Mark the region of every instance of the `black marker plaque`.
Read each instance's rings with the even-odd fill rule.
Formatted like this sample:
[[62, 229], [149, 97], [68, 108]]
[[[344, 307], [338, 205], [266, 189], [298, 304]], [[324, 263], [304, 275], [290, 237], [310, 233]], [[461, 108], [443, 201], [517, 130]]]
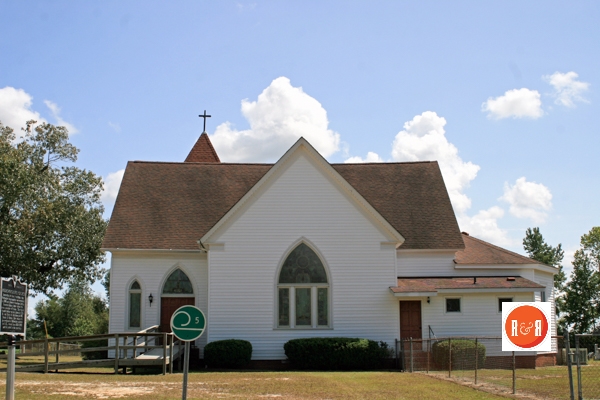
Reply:
[[1, 278], [0, 295], [0, 334], [19, 335], [24, 335], [26, 328], [26, 319], [28, 291], [27, 284], [21, 282], [15, 277], [11, 278]]

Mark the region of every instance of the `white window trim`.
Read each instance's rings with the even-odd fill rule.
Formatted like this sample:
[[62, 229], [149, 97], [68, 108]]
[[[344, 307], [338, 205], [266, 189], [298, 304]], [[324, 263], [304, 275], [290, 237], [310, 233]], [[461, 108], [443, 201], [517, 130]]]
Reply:
[[[444, 306], [443, 304], [444, 309], [444, 313], [452, 315], [461, 314], [463, 313], [464, 305], [462, 300], [463, 300], [462, 296], [449, 296], [444, 298]], [[447, 311], [447, 301], [445, 301], [449, 299], [458, 299], [460, 302], [460, 311]]]
[[498, 296], [497, 299], [496, 304], [497, 312], [498, 314], [502, 314], [502, 311], [498, 308], [500, 308], [500, 299], [511, 299], [511, 302], [515, 302], [514, 297], [502, 296], [503, 297]]

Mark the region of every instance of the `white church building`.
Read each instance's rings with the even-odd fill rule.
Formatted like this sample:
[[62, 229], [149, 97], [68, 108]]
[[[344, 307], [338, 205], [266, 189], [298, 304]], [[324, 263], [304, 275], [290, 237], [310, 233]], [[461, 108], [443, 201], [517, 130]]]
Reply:
[[501, 302], [505, 301], [553, 301], [553, 268], [460, 232], [437, 162], [330, 164], [302, 137], [274, 164], [222, 163], [204, 132], [184, 162], [128, 162], [103, 245], [104, 250], [112, 252], [110, 299], [110, 332], [136, 332], [156, 324], [168, 332], [171, 313], [183, 304], [196, 304], [207, 316], [207, 332], [196, 342], [201, 351], [206, 342], [235, 338], [251, 341], [254, 360], [285, 360], [283, 345], [290, 339], [308, 337], [358, 337], [387, 342], [392, 347], [396, 339], [456, 336], [501, 336]]

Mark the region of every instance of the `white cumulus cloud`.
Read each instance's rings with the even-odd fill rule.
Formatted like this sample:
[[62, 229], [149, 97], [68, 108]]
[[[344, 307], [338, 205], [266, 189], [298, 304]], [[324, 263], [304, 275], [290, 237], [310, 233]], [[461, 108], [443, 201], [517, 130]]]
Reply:
[[583, 93], [589, 89], [590, 84], [586, 82], [578, 81], [578, 74], [572, 71], [565, 73], [556, 72], [551, 75], [547, 75], [543, 76], [543, 79], [553, 86], [554, 90], [553, 96], [556, 98], [554, 103], [568, 107], [575, 107], [575, 102], [589, 102], [583, 97]]
[[470, 162], [464, 162], [458, 154], [458, 149], [446, 139], [445, 131], [446, 120], [431, 111], [426, 111], [404, 124], [404, 129], [397, 134], [393, 143], [392, 156], [395, 161], [438, 161], [452, 203], [457, 214], [464, 213], [471, 205], [471, 200], [463, 192], [477, 175], [480, 167]]
[[66, 127], [69, 133], [70, 134], [74, 134], [78, 132], [74, 125], [63, 120], [60, 114], [61, 109], [57, 104], [53, 102], [48, 100], [44, 100], [44, 104], [48, 107], [56, 121], [56, 125]]
[[27, 120], [35, 120], [39, 122], [44, 122], [39, 113], [31, 109], [32, 103], [32, 96], [31, 96], [23, 90], [7, 86], [1, 89], [0, 90], [0, 121], [3, 125], [11, 127], [19, 137], [20, 128], [25, 127]]
[[475, 215], [471, 217], [465, 214], [459, 215], [457, 217], [461, 230], [467, 232], [471, 235], [478, 238], [492, 243], [499, 246], [509, 246], [517, 244], [517, 241], [510, 238], [507, 231], [498, 227], [498, 220], [504, 216], [504, 210], [496, 205], [486, 210], [481, 210]]
[[122, 169], [115, 172], [108, 174], [104, 180], [104, 188], [103, 192], [101, 196], [101, 200], [106, 207], [112, 207], [116, 199], [125, 170]]
[[544, 113], [541, 107], [541, 98], [540, 93], [536, 90], [532, 90], [525, 88], [515, 89], [506, 91], [504, 95], [494, 98], [490, 98], [482, 104], [482, 111], [488, 113], [488, 118], [499, 119], [510, 118], [529, 118], [536, 119], [541, 117]]
[[362, 157], [358, 156], [350, 157], [343, 162], [348, 163], [366, 163], [379, 162], [383, 162], [384, 160], [376, 153], [372, 152], [368, 152], [366, 157], [364, 160]]
[[248, 121], [251, 129], [243, 130], [237, 130], [227, 121], [216, 128], [215, 133], [210, 138], [221, 160], [229, 162], [254, 162], [273, 161], [279, 158], [296, 140], [302, 136], [306, 139], [326, 158], [340, 149], [340, 135], [328, 128], [328, 120], [326, 111], [318, 101], [304, 92], [301, 87], [293, 87], [287, 77], [281, 77], [274, 80], [258, 97], [256, 101], [243, 100], [241, 108], [242, 114]]
[[505, 184], [504, 193], [500, 199], [510, 204], [509, 210], [511, 214], [519, 218], [526, 218], [530, 219], [535, 223], [543, 223], [547, 217], [547, 213], [552, 207], [552, 195], [550, 191], [545, 185], [533, 182], [528, 182], [524, 176], [517, 179], [514, 185]]
[[[37, 111], [32, 110], [33, 97], [22, 89], [18, 89], [8, 86], [0, 90], [0, 121], [3, 125], [11, 127], [15, 132], [18, 138], [22, 136], [21, 128], [25, 126], [27, 121], [31, 120], [35, 120], [39, 123], [48, 122]], [[60, 115], [60, 107], [55, 103], [46, 99], [43, 103], [47, 106], [55, 120], [55, 124], [61, 126], [65, 126], [71, 134], [79, 132], [72, 124], [65, 121]]]

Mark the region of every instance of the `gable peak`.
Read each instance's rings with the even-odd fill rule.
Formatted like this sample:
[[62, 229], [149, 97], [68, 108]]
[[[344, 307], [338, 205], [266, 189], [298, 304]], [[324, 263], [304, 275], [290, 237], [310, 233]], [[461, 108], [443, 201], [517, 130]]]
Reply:
[[206, 132], [203, 132], [195, 144], [186, 158], [184, 162], [201, 162], [216, 163], [220, 163], [220, 160]]

